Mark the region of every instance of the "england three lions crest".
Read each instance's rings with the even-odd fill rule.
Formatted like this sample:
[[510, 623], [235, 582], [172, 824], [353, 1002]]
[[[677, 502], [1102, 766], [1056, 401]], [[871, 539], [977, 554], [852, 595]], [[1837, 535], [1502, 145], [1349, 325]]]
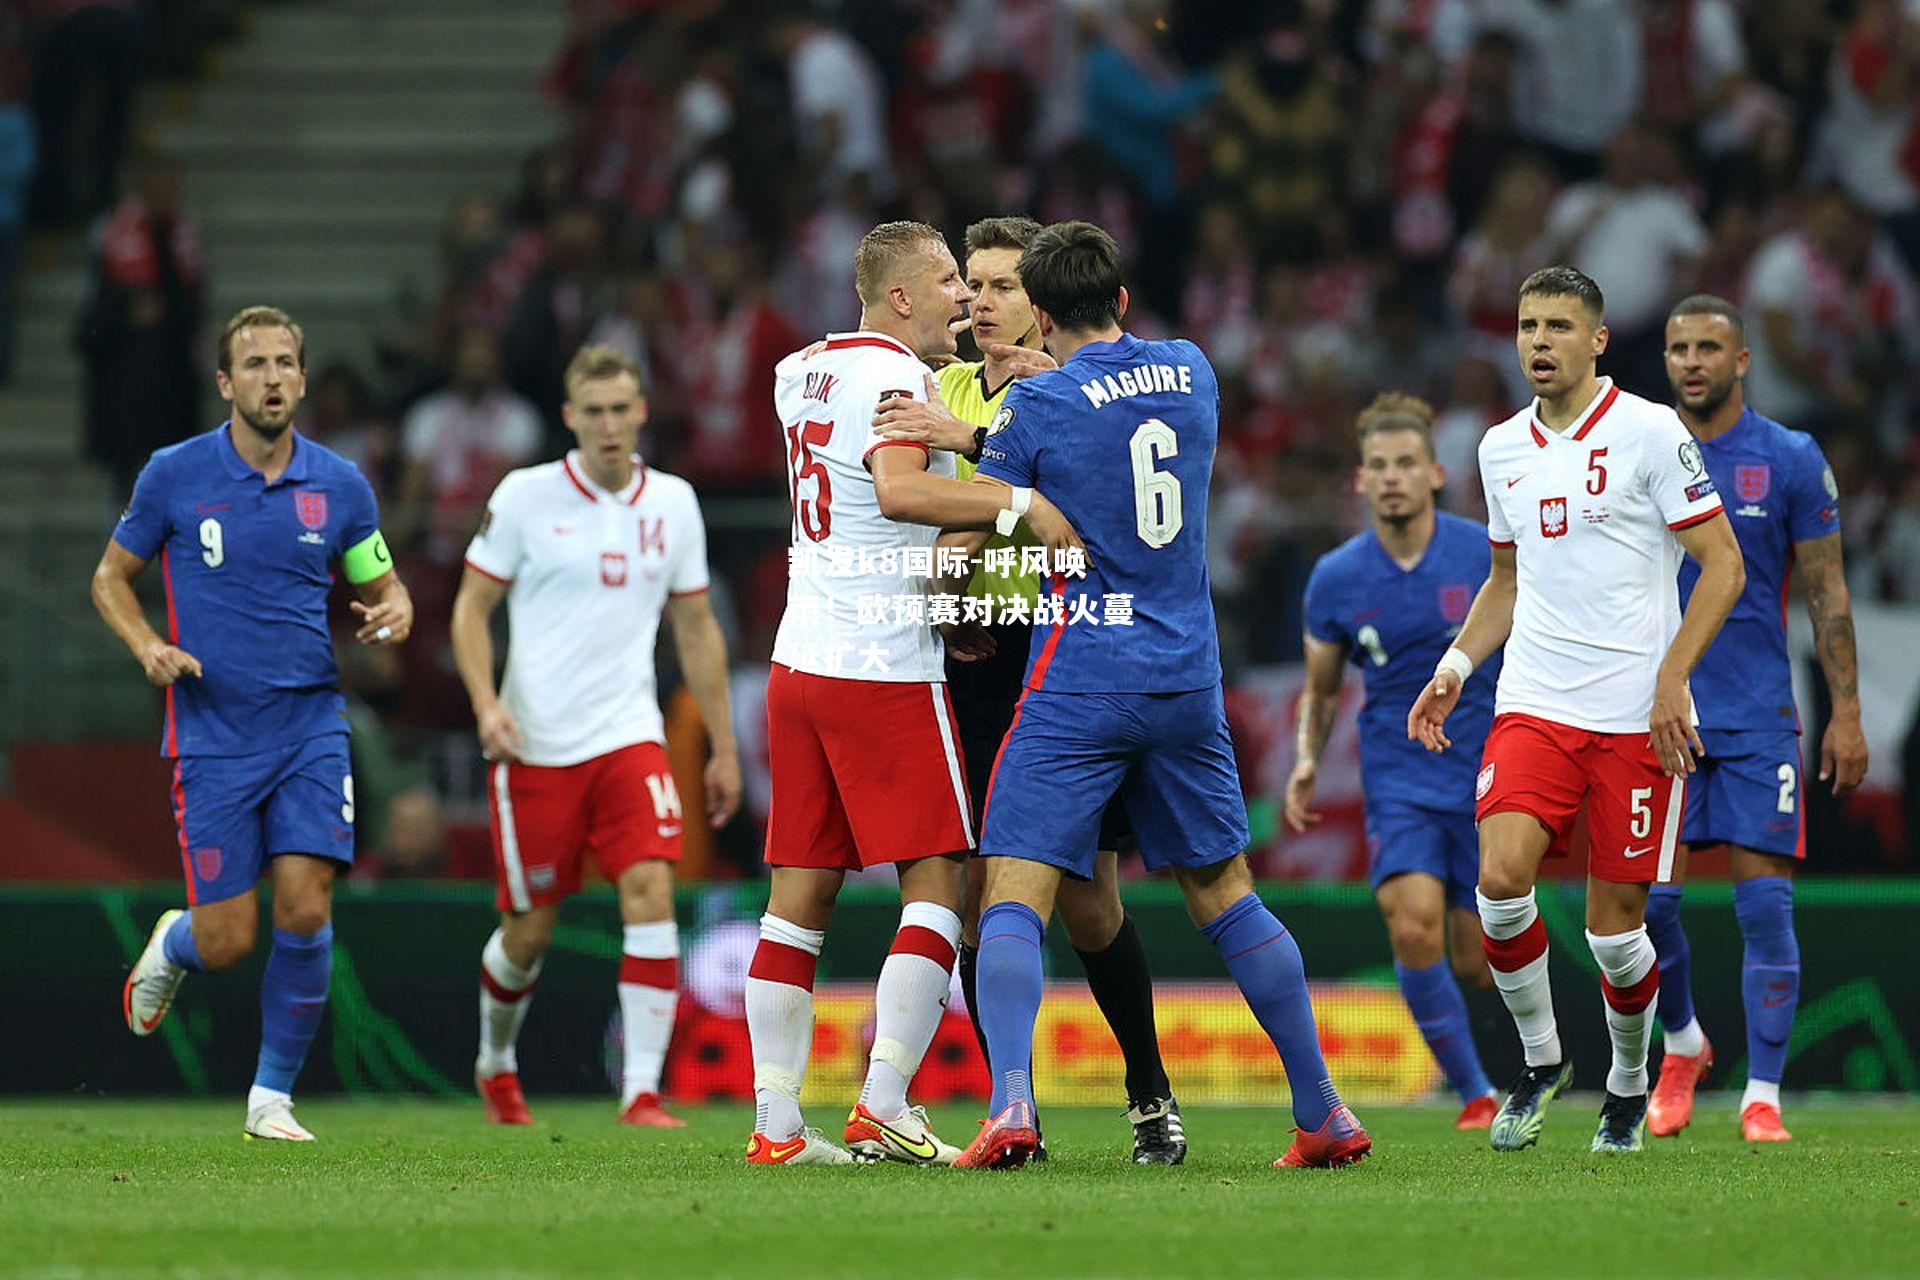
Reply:
[[296, 513], [300, 524], [308, 530], [318, 531], [326, 527], [328, 519], [328, 500], [325, 491], [299, 490], [294, 494]]
[[1748, 503], [1758, 503], [1770, 493], [1771, 477], [1769, 464], [1756, 464], [1740, 464], [1735, 469], [1735, 490], [1741, 501]]

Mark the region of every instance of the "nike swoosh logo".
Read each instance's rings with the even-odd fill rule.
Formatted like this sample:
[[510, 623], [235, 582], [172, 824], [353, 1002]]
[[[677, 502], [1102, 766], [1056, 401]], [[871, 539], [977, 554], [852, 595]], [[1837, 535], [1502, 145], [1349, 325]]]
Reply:
[[677, 826], [671, 827], [663, 826], [658, 829], [658, 834], [663, 838], [668, 838], [680, 835], [683, 829]]
[[577, 529], [572, 527], [554, 526], [553, 529], [554, 534], [561, 536], [568, 536], [576, 533]]
[[1506, 485], [1510, 489], [1527, 478], [1525, 475], [1507, 479]]
[[869, 1115], [868, 1122], [888, 1138], [892, 1140], [903, 1150], [919, 1159], [932, 1160], [938, 1153], [938, 1147], [929, 1137], [923, 1136], [916, 1141]]
[[150, 1031], [157, 1026], [164, 1016], [166, 1010], [163, 1009], [150, 1019], [144, 1018], [140, 1019], [142, 1031]]
[[1784, 996], [1776, 998], [1763, 997], [1762, 1003], [1764, 1007], [1778, 1007], [1789, 1002], [1793, 998], [1789, 996]]
[[1644, 855], [1651, 852], [1653, 848], [1651, 845], [1637, 850], [1629, 847], [1624, 850], [1624, 857], [1628, 859], [1633, 859]]

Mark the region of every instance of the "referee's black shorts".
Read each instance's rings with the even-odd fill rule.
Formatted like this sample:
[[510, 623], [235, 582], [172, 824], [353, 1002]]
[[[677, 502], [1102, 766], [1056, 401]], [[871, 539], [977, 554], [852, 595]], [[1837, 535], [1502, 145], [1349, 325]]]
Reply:
[[[989, 624], [986, 628], [997, 644], [994, 656], [965, 663], [950, 655], [946, 657], [946, 674], [965, 761], [976, 832], [981, 828], [990, 780], [1000, 747], [1012, 722], [1015, 706], [1021, 694], [1030, 652], [1032, 629], [1027, 623]], [[1099, 848], [1131, 853], [1137, 846], [1122, 802], [1116, 796], [1109, 804], [1102, 822]]]

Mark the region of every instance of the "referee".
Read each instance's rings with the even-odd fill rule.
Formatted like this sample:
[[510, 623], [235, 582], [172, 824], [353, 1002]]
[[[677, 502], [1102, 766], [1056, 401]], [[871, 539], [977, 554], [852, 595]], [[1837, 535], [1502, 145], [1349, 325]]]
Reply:
[[[898, 396], [882, 403], [874, 420], [881, 434], [956, 452], [960, 480], [970, 480], [981, 444], [995, 428], [1006, 390], [1016, 378], [1052, 369], [1017, 269], [1021, 254], [1042, 227], [1027, 217], [992, 217], [971, 224], [965, 234], [966, 284], [974, 295], [969, 321], [985, 360], [948, 364], [935, 375], [940, 398], [925, 403]], [[1116, 848], [1131, 837], [1123, 811], [1116, 802], [1103, 825], [1094, 880], [1063, 880], [1057, 904], [1060, 918], [1087, 974], [1088, 985], [1123, 1054], [1136, 1164], [1180, 1164], [1187, 1150], [1181, 1118], [1163, 1065], [1155, 1026], [1151, 973], [1139, 934], [1119, 899]], [[993, 535], [985, 550], [1013, 549], [1013, 567], [977, 568], [967, 592], [990, 608], [994, 654], [968, 662], [946, 657], [948, 687], [960, 732], [978, 829], [993, 766], [1024, 684], [1030, 650], [1032, 609], [1040, 596], [1040, 573], [1020, 567], [1020, 551], [1040, 545], [1022, 522], [1010, 536]], [[970, 1016], [985, 1055], [975, 996], [978, 918], [985, 863], [977, 859], [969, 865], [958, 966]]]

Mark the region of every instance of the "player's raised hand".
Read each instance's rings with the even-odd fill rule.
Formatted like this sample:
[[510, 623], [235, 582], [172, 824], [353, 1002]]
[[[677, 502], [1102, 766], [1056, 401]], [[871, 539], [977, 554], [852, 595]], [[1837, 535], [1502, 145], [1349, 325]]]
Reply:
[[1863, 780], [1869, 764], [1869, 751], [1860, 720], [1857, 715], [1847, 718], [1836, 715], [1830, 721], [1822, 737], [1819, 778], [1823, 781], [1831, 780], [1833, 796], [1844, 796], [1859, 786]]
[[737, 751], [715, 752], [709, 761], [703, 775], [707, 815], [710, 825], [716, 829], [726, 825], [738, 810], [743, 790], [742, 772]]
[[518, 764], [524, 746], [524, 741], [516, 720], [501, 702], [495, 701], [476, 712], [477, 733], [485, 759]]
[[199, 677], [203, 675], [202, 665], [196, 658], [174, 645], [158, 640], [141, 652], [140, 659], [146, 678], [155, 686], [168, 687], [183, 676]]
[[993, 656], [997, 651], [997, 643], [992, 634], [977, 622], [940, 623], [940, 630], [947, 650], [957, 661], [968, 662], [976, 661]]
[[1317, 778], [1317, 762], [1310, 760], [1297, 760], [1286, 785], [1283, 815], [1288, 829], [1301, 834], [1321, 821], [1321, 815], [1311, 809]]
[[1695, 772], [1695, 756], [1706, 754], [1704, 745], [1692, 721], [1692, 700], [1685, 679], [1668, 675], [1664, 671], [1656, 677], [1655, 694], [1649, 719], [1650, 731], [1649, 743], [1666, 775], [1681, 776]]
[[1444, 731], [1444, 723], [1458, 702], [1463, 686], [1459, 676], [1454, 671], [1442, 670], [1436, 672], [1423, 689], [1408, 713], [1407, 736], [1421, 743], [1428, 750], [1437, 753], [1450, 748], [1452, 743]]
[[405, 592], [397, 592], [371, 606], [361, 601], [350, 601], [350, 607], [363, 621], [356, 633], [356, 640], [370, 646], [391, 646], [401, 644], [410, 633], [413, 620], [413, 610], [410, 598]]
[[1079, 549], [1084, 556], [1085, 547], [1081, 537], [1057, 506], [1036, 490], [1024, 519], [1030, 531], [1048, 550], [1047, 564], [1058, 564], [1060, 555], [1070, 548]]
[[1014, 378], [1029, 377], [1057, 369], [1060, 365], [1046, 351], [1002, 342], [991, 342], [986, 345], [985, 353], [1004, 363]]
[[939, 398], [933, 379], [929, 376], [926, 381], [928, 397], [925, 402], [902, 395], [889, 397], [878, 405], [873, 420], [875, 431], [886, 439], [921, 444], [951, 452], [968, 453], [974, 448], [976, 428], [955, 416]]

